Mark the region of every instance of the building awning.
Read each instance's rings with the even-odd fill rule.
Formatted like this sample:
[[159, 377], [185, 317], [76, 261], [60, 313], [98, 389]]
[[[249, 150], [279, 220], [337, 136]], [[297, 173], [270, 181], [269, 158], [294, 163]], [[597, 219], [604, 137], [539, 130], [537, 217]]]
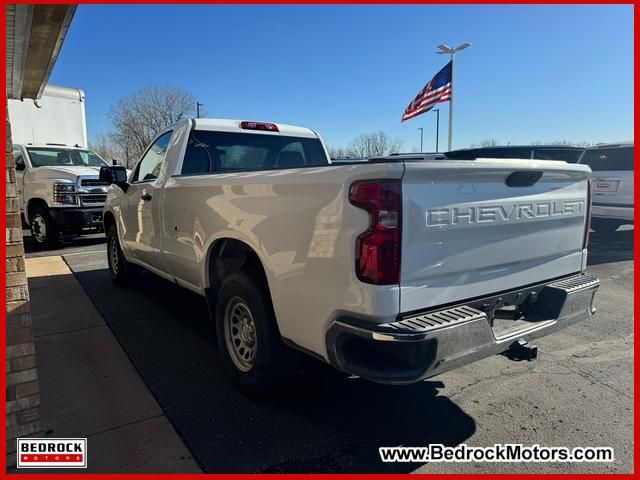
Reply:
[[7, 98], [14, 99], [21, 99], [26, 98], [35, 99], [39, 98], [48, 80], [61, 48], [76, 9], [76, 5], [38, 5], [8, 4], [6, 8], [6, 64]]

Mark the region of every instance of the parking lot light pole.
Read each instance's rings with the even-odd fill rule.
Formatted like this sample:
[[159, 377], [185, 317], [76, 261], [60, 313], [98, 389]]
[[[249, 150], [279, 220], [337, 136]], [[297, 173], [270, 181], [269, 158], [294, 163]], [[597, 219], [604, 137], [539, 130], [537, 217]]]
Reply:
[[442, 54], [449, 54], [451, 58], [451, 92], [450, 96], [449, 117], [448, 149], [449, 151], [452, 150], [452, 141], [453, 119], [453, 112], [454, 90], [454, 54], [472, 45], [466, 42], [454, 48], [452, 48], [444, 44], [441, 44], [437, 46], [441, 51], [435, 53]]
[[423, 132], [424, 128], [423, 127], [419, 127], [416, 129], [420, 130], [420, 153], [424, 152], [423, 151]]
[[435, 152], [438, 153], [439, 141], [439, 109], [433, 109], [432, 111], [436, 112], [437, 117], [436, 132], [436, 141]]
[[197, 116], [197, 118], [200, 118], [200, 107], [205, 105], [199, 102], [196, 102]]

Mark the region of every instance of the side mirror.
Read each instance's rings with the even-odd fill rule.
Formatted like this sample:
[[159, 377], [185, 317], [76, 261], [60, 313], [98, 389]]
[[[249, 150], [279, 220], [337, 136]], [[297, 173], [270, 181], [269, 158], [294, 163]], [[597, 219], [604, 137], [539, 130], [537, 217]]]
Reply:
[[127, 171], [125, 167], [121, 166], [104, 166], [100, 168], [99, 177], [100, 181], [110, 184], [115, 184], [121, 187], [127, 183]]

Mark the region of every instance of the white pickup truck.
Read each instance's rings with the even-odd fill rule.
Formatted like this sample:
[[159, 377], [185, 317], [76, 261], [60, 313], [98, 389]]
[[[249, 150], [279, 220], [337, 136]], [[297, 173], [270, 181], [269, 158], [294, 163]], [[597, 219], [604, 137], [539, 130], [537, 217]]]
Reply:
[[36, 244], [45, 247], [55, 247], [62, 236], [73, 236], [91, 232], [101, 231], [103, 227], [102, 216], [108, 184], [99, 180], [100, 167], [109, 165], [93, 151], [87, 149], [54, 144], [32, 144], [20, 145], [14, 144], [13, 153], [16, 165], [16, 176], [19, 200], [24, 222], [30, 227], [32, 238]]
[[345, 372], [382, 383], [409, 384], [503, 351], [530, 359], [537, 353], [529, 341], [593, 316], [598, 279], [585, 271], [589, 230], [590, 170], [587, 166], [554, 161], [494, 159], [428, 161], [418, 156], [395, 156], [354, 164], [331, 164], [318, 134], [310, 129], [271, 123], [205, 119], [184, 120], [160, 133], [127, 178], [123, 167], [103, 167], [100, 179], [114, 185], [109, 189], [104, 214], [110, 274], [116, 283], [131, 281], [140, 266], [207, 298], [223, 363], [230, 377], [242, 390], [264, 394], [292, 378], [300, 351], [318, 358]]
[[612, 144], [600, 144], [587, 149], [581, 157], [579, 163], [588, 165], [593, 173], [593, 216], [590, 228], [598, 232], [613, 232], [620, 226], [626, 224], [633, 224], [634, 218], [634, 145], [632, 141]]

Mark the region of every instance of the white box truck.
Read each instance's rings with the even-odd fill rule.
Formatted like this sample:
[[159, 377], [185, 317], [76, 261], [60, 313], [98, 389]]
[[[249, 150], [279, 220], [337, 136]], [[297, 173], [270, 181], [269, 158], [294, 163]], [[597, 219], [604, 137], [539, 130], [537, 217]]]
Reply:
[[99, 180], [99, 168], [108, 164], [94, 152], [87, 149], [87, 140], [84, 93], [82, 89], [47, 85], [40, 100], [8, 100], [8, 106], [13, 144], [13, 154], [15, 159], [19, 201], [24, 220], [31, 230], [32, 237], [37, 245], [54, 247], [63, 235], [72, 236], [102, 229], [102, 213], [108, 184]]
[[87, 148], [88, 144], [87, 139], [85, 108], [85, 95], [82, 89], [51, 85], [47, 84], [40, 99], [36, 101], [30, 100], [8, 100], [8, 106], [11, 123], [12, 140], [14, 144], [39, 144], [54, 143]]

